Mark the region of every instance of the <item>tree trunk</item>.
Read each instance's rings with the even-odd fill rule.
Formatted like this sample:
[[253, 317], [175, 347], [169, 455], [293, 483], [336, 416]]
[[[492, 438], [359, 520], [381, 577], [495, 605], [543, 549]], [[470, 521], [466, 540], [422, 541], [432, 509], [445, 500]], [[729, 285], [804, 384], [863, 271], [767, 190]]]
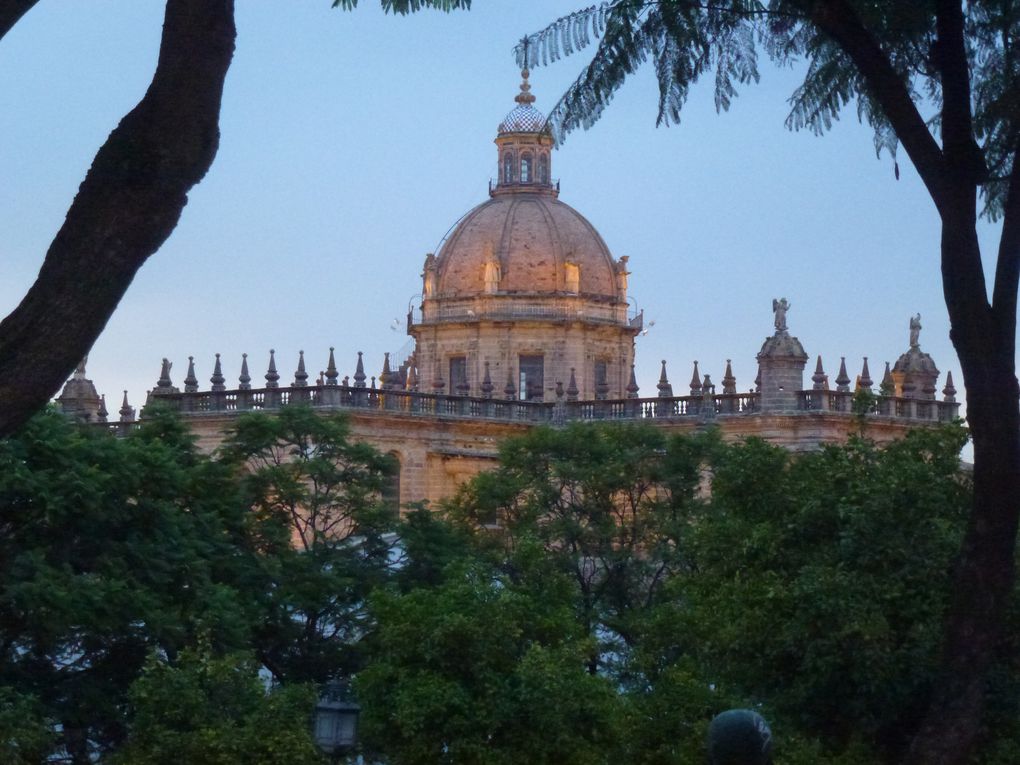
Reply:
[[[952, 601], [946, 618], [941, 669], [928, 713], [913, 742], [908, 763], [960, 765], [967, 762], [981, 727], [987, 672], [997, 655], [997, 647], [1014, 581], [1014, 556], [1020, 489], [1020, 416], [1014, 342], [1015, 316], [997, 316], [981, 293], [983, 306], [979, 306], [972, 290], [947, 263], [979, 257], [973, 224], [943, 220], [943, 280], [952, 326], [951, 336], [961, 362], [966, 391], [968, 421], [974, 445], [974, 498], [964, 543], [955, 568]], [[971, 249], [970, 255], [961, 258], [961, 250]]]
[[218, 121], [224, 81], [233, 54], [235, 34], [232, 0], [167, 0], [159, 59], [152, 82], [139, 104], [127, 114], [100, 149], [49, 250], [36, 281], [18, 307], [0, 325], [0, 438], [13, 432], [53, 396], [94, 343], [141, 265], [160, 247], [174, 229], [187, 201], [187, 192], [205, 176], [216, 154], [219, 138]]
[[36, 4], [39, 0], [0, 0], [0, 40], [19, 21], [22, 16]]

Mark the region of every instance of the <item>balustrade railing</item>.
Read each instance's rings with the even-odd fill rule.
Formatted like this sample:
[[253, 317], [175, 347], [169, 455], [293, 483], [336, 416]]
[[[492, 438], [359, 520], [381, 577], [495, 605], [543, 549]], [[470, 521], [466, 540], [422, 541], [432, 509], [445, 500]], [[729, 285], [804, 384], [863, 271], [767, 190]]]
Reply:
[[[877, 396], [868, 400], [866, 414], [904, 419], [934, 422], [951, 422], [959, 416], [959, 404], [955, 402], [886, 396]], [[847, 391], [821, 390], [805, 390], [798, 393], [798, 409], [807, 411], [854, 413], [854, 393]]]
[[488, 304], [476, 302], [442, 306], [426, 305], [421, 313], [421, 323], [426, 324], [458, 321], [531, 319], [574, 320], [613, 324], [633, 324], [640, 328], [640, 320], [629, 319], [625, 306], [600, 305], [588, 302], [581, 304], [573, 299], [566, 305], [544, 301], [525, 301], [518, 299], [512, 302], [498, 300]]
[[[747, 416], [760, 412], [760, 393], [750, 393], [581, 401], [527, 401], [382, 389], [322, 385], [317, 386], [160, 394], [154, 399], [185, 414], [208, 414], [274, 410], [292, 403], [304, 403], [318, 408], [381, 411], [411, 415], [540, 423], [547, 422], [614, 420], [658, 420]], [[958, 403], [879, 396], [870, 401], [868, 414], [894, 418], [935, 422], [952, 421], [958, 414]], [[854, 393], [828, 390], [804, 390], [797, 393], [799, 411], [850, 414], [854, 412]]]

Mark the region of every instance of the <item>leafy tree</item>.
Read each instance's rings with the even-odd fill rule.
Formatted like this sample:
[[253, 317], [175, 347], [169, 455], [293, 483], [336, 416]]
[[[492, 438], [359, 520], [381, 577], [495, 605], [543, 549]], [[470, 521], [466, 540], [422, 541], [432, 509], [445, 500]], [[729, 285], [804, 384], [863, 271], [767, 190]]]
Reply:
[[44, 710], [37, 700], [19, 693], [12, 688], [0, 687], [0, 761], [13, 765], [34, 765], [45, 760], [49, 753], [53, 751], [56, 738], [52, 725], [46, 718]]
[[394, 467], [393, 460], [365, 444], [352, 442], [346, 419], [340, 415], [322, 417], [307, 407], [291, 406], [274, 416], [255, 413], [239, 417], [219, 456], [239, 473], [256, 545], [260, 549], [267, 617], [257, 636], [258, 657], [277, 680], [291, 682], [322, 682], [333, 676], [350, 674], [358, 664], [357, 643], [366, 628], [365, 598], [371, 589], [387, 579], [391, 564], [395, 516], [382, 500], [382, 490]]
[[[610, 0], [558, 20], [517, 47], [518, 62], [534, 67], [595, 43], [594, 56], [554, 109], [549, 119], [559, 138], [577, 126], [591, 126], [629, 74], [651, 58], [659, 84], [659, 122], [677, 121], [690, 89], [703, 75], [714, 79], [717, 109], [726, 109], [740, 85], [757, 80], [758, 47], [780, 64], [806, 60], [805, 82], [792, 94], [788, 127], [825, 132], [847, 104], [856, 100], [859, 115], [875, 128], [875, 149], [893, 154], [902, 144], [927, 188], [942, 222], [941, 268], [953, 342], [962, 364], [975, 457], [973, 506], [955, 576], [953, 600], [946, 619], [941, 676], [924, 724], [915, 739], [913, 762], [964, 762], [979, 730], [986, 675], [993, 660], [1014, 578], [1014, 552], [1020, 503], [1020, 408], [1015, 367], [1017, 290], [1020, 273], [1020, 166], [1015, 159], [1020, 140], [1020, 8], [1010, 0], [926, 0], [875, 3], [868, 0], [743, 0], [705, 3], [692, 0]], [[986, 283], [976, 229], [979, 194], [987, 216], [1001, 222], [996, 268], [990, 290]]]
[[965, 439], [960, 428], [948, 431], [919, 431], [880, 449], [863, 439], [808, 455], [795, 455], [757, 440], [723, 451], [715, 463], [712, 500], [694, 526], [689, 548], [697, 574], [686, 580], [677, 595], [683, 598], [684, 646], [711, 668], [713, 678], [746, 696], [762, 700], [798, 730], [825, 742], [830, 750], [841, 751], [861, 740], [869, 742], [890, 761], [900, 761], [935, 686], [940, 621], [949, 599], [948, 569], [962, 535], [969, 495], [969, 484], [959, 473], [957, 456]]
[[588, 663], [594, 673], [638, 641], [644, 609], [655, 602], [665, 582], [685, 568], [684, 539], [688, 518], [700, 482], [699, 461], [709, 442], [669, 439], [655, 428], [584, 424], [559, 430], [537, 429], [500, 447], [500, 468], [473, 481], [450, 505], [451, 516], [471, 525], [485, 537], [487, 524], [498, 524], [499, 534], [488, 535], [508, 564], [522, 577], [543, 577], [548, 569], [567, 576], [574, 585], [577, 617], [589, 635], [598, 636], [601, 646]]
[[463, 528], [451, 523], [440, 513], [431, 510], [423, 503], [413, 507], [402, 517], [397, 531], [399, 540], [395, 550], [397, 554], [393, 568], [393, 581], [403, 593], [419, 587], [435, 587], [445, 582], [452, 565], [481, 557], [472, 537]]
[[[152, 82], [140, 102], [121, 121], [98, 152], [47, 254], [37, 279], [17, 308], [0, 322], [0, 437], [11, 434], [47, 403], [93, 345], [139, 268], [155, 253], [176, 227], [191, 188], [201, 181], [214, 160], [219, 145], [219, 114], [224, 81], [234, 53], [234, 0], [167, 0], [159, 57]], [[405, 14], [428, 8], [450, 10], [470, 7], [470, 0], [379, 0], [384, 10]], [[0, 0], [0, 40], [36, 4], [39, 0]], [[349, 11], [357, 6], [357, 0], [334, 0], [333, 5]]]
[[[644, 428], [607, 427], [536, 432], [505, 444], [500, 468], [471, 482], [448, 508], [452, 520], [472, 533], [475, 551], [461, 552], [470, 571], [485, 571], [521, 595], [571, 610], [578, 635], [587, 636], [587, 668], [611, 683], [620, 697], [618, 737], [608, 744], [620, 759], [652, 765], [671, 765], [703, 759], [704, 729], [715, 713], [734, 706], [758, 706], [774, 724], [783, 762], [858, 764], [901, 761], [937, 686], [941, 619], [950, 601], [950, 570], [965, 528], [971, 488], [970, 476], [960, 471], [958, 453], [967, 436], [960, 427], [915, 432], [882, 448], [862, 438], [807, 454], [795, 454], [758, 440], [727, 446], [711, 436], [669, 438]], [[981, 762], [1000, 763], [1015, 755], [1020, 678], [1012, 645], [993, 667], [993, 708], [980, 741]], [[380, 609], [378, 630], [417, 640], [417, 610]], [[472, 623], [477, 606], [429, 599], [434, 611]], [[448, 558], [445, 573], [433, 580], [439, 589], [462, 584], [448, 576], [464, 571]], [[492, 638], [469, 632], [461, 636], [464, 647]], [[377, 643], [383, 663], [397, 660], [387, 643]], [[400, 666], [419, 667], [420, 653], [400, 658]], [[409, 590], [420, 598], [439, 598], [435, 590]], [[434, 528], [431, 540], [455, 538]], [[564, 592], [543, 590], [555, 581]], [[443, 561], [435, 547], [428, 558]], [[1014, 601], [1009, 623], [1017, 623]]]
[[577, 627], [570, 601], [569, 584], [560, 576], [547, 577], [541, 589], [519, 587], [511, 579], [478, 562], [454, 567], [437, 588], [416, 588], [404, 594], [380, 591], [372, 597], [372, 611], [379, 624], [372, 636], [373, 658], [355, 680], [362, 711], [361, 732], [367, 747], [395, 765], [423, 765], [437, 763], [483, 765], [609, 763], [611, 759], [621, 701], [606, 679], [586, 673], [587, 635]]
[[253, 562], [247, 540], [245, 510], [230, 471], [199, 454], [181, 423], [158, 414], [129, 436], [120, 440], [98, 430], [75, 427], [59, 414], [47, 413], [34, 418], [17, 437], [0, 441], [0, 684], [15, 695], [2, 698], [3, 709], [36, 709], [25, 717], [60, 731], [60, 744], [73, 763], [83, 763], [117, 745], [125, 735], [123, 711], [126, 693], [153, 649], [171, 659], [203, 634], [217, 650], [237, 649], [249, 644], [262, 593], [251, 587]]
[[325, 760], [312, 741], [310, 717], [315, 705], [315, 695], [312, 687], [296, 685], [267, 687], [260, 677], [258, 663], [241, 655], [214, 656], [209, 650], [200, 648], [183, 651], [178, 662], [172, 664], [155, 657], [150, 658], [142, 674], [132, 685], [129, 696], [130, 718], [126, 742], [111, 760], [114, 765], [176, 765], [183, 762], [192, 765], [321, 765]]

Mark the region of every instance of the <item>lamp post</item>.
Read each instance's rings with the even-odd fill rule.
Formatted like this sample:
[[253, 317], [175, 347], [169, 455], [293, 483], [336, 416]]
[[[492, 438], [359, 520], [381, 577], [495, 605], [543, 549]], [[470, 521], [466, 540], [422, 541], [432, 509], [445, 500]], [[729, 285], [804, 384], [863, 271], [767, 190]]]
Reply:
[[315, 709], [314, 722], [314, 738], [317, 746], [335, 762], [345, 753], [353, 750], [357, 737], [357, 724], [361, 706], [351, 700], [348, 684], [344, 683], [329, 683], [323, 689]]
[[721, 713], [714, 718], [709, 726], [708, 737], [709, 758], [711, 765], [772, 765], [772, 736], [767, 722], [755, 711], [744, 709], [732, 709]]

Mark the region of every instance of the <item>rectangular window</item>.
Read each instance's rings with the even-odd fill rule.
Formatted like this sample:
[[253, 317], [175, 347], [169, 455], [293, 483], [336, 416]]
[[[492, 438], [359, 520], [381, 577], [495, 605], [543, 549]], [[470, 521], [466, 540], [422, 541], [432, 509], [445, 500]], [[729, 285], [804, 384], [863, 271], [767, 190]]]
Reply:
[[607, 361], [603, 360], [597, 360], [594, 364], [594, 378], [596, 399], [603, 400], [607, 397], [609, 391], [608, 378], [608, 368]]
[[544, 355], [520, 355], [519, 360], [519, 378], [518, 395], [521, 400], [532, 401], [542, 401], [544, 394]]
[[449, 358], [449, 393], [453, 394], [460, 393], [465, 393], [468, 391], [467, 384], [467, 368], [465, 356], [455, 356]]

